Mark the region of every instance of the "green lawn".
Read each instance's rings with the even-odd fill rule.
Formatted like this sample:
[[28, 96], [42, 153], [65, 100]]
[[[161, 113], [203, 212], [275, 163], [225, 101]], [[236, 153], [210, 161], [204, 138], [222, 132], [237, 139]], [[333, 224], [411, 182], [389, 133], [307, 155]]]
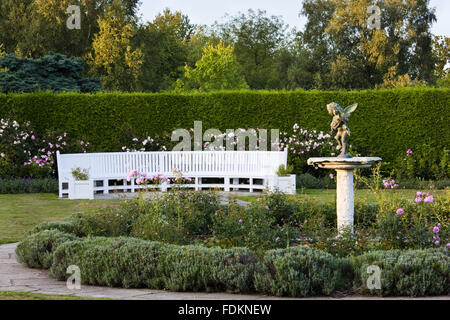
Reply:
[[68, 295], [52, 295], [36, 293], [25, 292], [17, 291], [0, 291], [0, 300], [112, 300], [110, 299], [101, 299], [80, 297]]
[[[328, 190], [318, 189], [302, 189], [297, 191], [297, 195], [291, 197], [298, 197], [304, 199], [308, 199], [319, 202], [323, 203], [328, 202], [335, 202], [336, 196], [336, 190], [332, 189]], [[376, 202], [376, 198], [374, 194], [369, 190], [355, 190], [355, 201], [372, 202]], [[386, 192], [392, 193], [396, 197], [403, 199], [409, 199], [414, 200], [417, 190], [410, 190], [406, 189], [400, 190], [386, 190]], [[445, 197], [448, 199], [450, 196], [450, 190], [433, 190], [432, 193], [436, 198]], [[238, 199], [240, 200], [252, 202], [257, 200], [260, 196], [239, 196]]]
[[20, 194], [18, 195], [0, 195], [0, 244], [5, 243], [18, 242], [24, 233], [30, 230], [35, 226], [46, 221], [55, 221], [62, 220], [74, 213], [111, 205], [116, 205], [122, 200], [91, 200], [93, 201], [59, 199], [56, 194]]

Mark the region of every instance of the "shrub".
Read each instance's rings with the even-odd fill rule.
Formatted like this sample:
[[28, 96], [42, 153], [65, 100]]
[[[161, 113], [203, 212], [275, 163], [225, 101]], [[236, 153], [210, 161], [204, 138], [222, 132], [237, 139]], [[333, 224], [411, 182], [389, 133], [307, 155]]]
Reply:
[[0, 194], [12, 194], [35, 193], [58, 193], [58, 180], [50, 178], [40, 179], [19, 179], [0, 179]]
[[336, 185], [335, 181], [329, 178], [329, 176], [318, 178], [314, 176], [309, 173], [304, 173], [306, 174], [301, 174], [296, 176], [296, 183], [298, 188], [319, 189], [328, 189], [328, 188], [332, 189], [336, 187]]
[[76, 236], [64, 233], [58, 230], [45, 230], [32, 234], [27, 237], [17, 246], [16, 250], [17, 260], [28, 265], [29, 267], [47, 269], [52, 265], [53, 259], [53, 253], [57, 247], [65, 242], [75, 240]]
[[252, 281], [253, 269], [256, 259], [247, 249], [212, 249], [195, 246], [178, 246], [127, 238], [92, 238], [63, 244], [54, 254], [54, 262], [51, 268], [51, 274], [61, 281], [67, 279], [66, 268], [70, 265], [78, 265], [82, 271], [82, 282], [88, 284], [139, 288], [144, 287], [158, 289], [166, 288], [176, 291], [217, 291], [248, 292], [252, 287]]
[[344, 263], [330, 255], [321, 251], [303, 247], [273, 250], [266, 253], [257, 267], [254, 278], [255, 287], [257, 291], [267, 294], [279, 296], [284, 296], [301, 297], [332, 294], [341, 284], [341, 278], [344, 267]]
[[20, 123], [13, 119], [0, 119], [0, 178], [21, 177], [38, 178], [48, 178], [54, 176], [56, 172], [56, 164], [55, 160], [57, 151], [68, 153], [81, 152], [86, 152], [90, 142], [81, 141], [73, 138], [65, 132], [60, 134], [54, 130], [50, 132], [47, 130], [42, 133], [38, 134], [28, 122]]
[[[35, 268], [50, 268], [50, 274], [60, 280], [66, 280], [69, 276], [66, 272], [68, 266], [76, 265], [82, 270], [81, 279], [84, 284], [131, 288], [169, 289], [175, 291], [225, 291], [237, 293], [256, 292], [273, 295], [300, 297], [322, 295], [331, 295], [337, 291], [348, 292], [358, 291], [364, 294], [375, 294], [385, 296], [402, 296], [445, 295], [449, 293], [450, 272], [449, 267], [450, 258], [448, 249], [375, 251], [347, 258], [337, 258], [328, 253], [301, 246], [267, 251], [259, 258], [246, 248], [221, 249], [198, 246], [179, 246], [131, 238], [107, 238], [103, 237], [81, 238], [55, 230], [45, 230], [27, 236], [19, 245], [16, 251], [19, 261]], [[366, 286], [369, 275], [366, 267], [375, 265], [381, 268], [381, 290], [369, 291]]]
[[87, 169], [76, 168], [72, 170], [72, 175], [74, 179], [78, 181], [89, 180], [89, 174]]
[[27, 233], [27, 235], [30, 235], [38, 233], [45, 230], [57, 230], [63, 233], [70, 234], [74, 234], [75, 232], [75, 227], [72, 222], [65, 221], [61, 221], [63, 222], [45, 222], [39, 225], [35, 226], [32, 230]]
[[295, 124], [292, 129], [288, 130], [291, 132], [283, 132], [280, 137], [280, 147], [282, 150], [287, 147], [289, 154], [288, 161], [296, 168], [295, 173], [300, 174], [311, 171], [314, 171], [314, 167], [308, 166], [307, 162], [308, 158], [315, 157], [319, 157], [334, 156], [336, 152], [336, 141], [332, 138], [330, 134], [324, 134], [324, 132], [317, 132], [317, 130], [309, 130], [300, 128], [298, 124]]
[[[415, 201], [411, 201], [386, 200], [379, 213], [376, 220], [376, 233], [380, 240], [380, 248], [385, 249], [401, 249], [405, 248], [416, 249], [420, 249], [441, 246], [446, 244], [449, 239], [449, 227], [448, 220], [450, 204], [448, 200], [440, 199], [432, 199], [433, 203], [427, 202], [431, 200], [430, 193], [417, 192]], [[433, 229], [438, 225], [438, 232], [433, 232]]]
[[126, 236], [130, 235], [133, 226], [140, 212], [137, 203], [133, 201], [128, 201], [118, 208], [110, 207], [102, 208], [95, 211], [82, 212], [72, 215], [70, 219], [74, 227], [75, 233], [81, 236], [100, 236], [109, 237]]
[[284, 223], [291, 222], [295, 221], [295, 213], [297, 210], [297, 203], [291, 199], [291, 197], [280, 192], [276, 191], [268, 194], [259, 200], [259, 205], [269, 208], [271, 214], [275, 219], [274, 223], [276, 224], [283, 225]]
[[213, 238], [207, 240], [207, 245], [218, 245], [228, 247], [247, 247], [253, 250], [258, 251], [274, 248], [285, 247], [289, 244], [290, 238], [293, 237], [289, 224], [278, 225], [273, 214], [268, 207], [260, 204], [253, 204], [247, 207], [242, 207], [236, 204], [220, 208], [214, 216]]
[[417, 190], [429, 188], [432, 185], [434, 189], [443, 190], [447, 188], [450, 188], [450, 179], [445, 179], [433, 181], [421, 179], [420, 178], [408, 179], [403, 178], [398, 181], [398, 183], [401, 189], [419, 189]]
[[[359, 252], [364, 241], [360, 241], [358, 246], [348, 246], [348, 244], [357, 243], [358, 239], [350, 239], [338, 244], [345, 245], [346, 250], [336, 250], [335, 240], [329, 242], [327, 238], [334, 238], [336, 231], [336, 220], [335, 205], [331, 203], [318, 203], [294, 198], [278, 192], [269, 194], [246, 207], [233, 203], [227, 206], [218, 206], [217, 194], [176, 190], [151, 200], [140, 198], [127, 201], [118, 208], [104, 208], [93, 212], [77, 213], [71, 217], [75, 233], [80, 236], [130, 236], [147, 240], [184, 245], [201, 243], [210, 247], [217, 246], [224, 248], [237, 247], [247, 247], [256, 251], [288, 247], [293, 244], [309, 244], [321, 249], [342, 255]], [[355, 210], [356, 226], [362, 229], [370, 228], [375, 224], [378, 206], [374, 204], [356, 203]], [[315, 246], [313, 242], [320, 242]]]
[[148, 209], [144, 214], [140, 215], [138, 220], [134, 225], [132, 233], [134, 236], [148, 240], [161, 241], [179, 244], [188, 244], [195, 236], [205, 236], [211, 233], [213, 215], [219, 207], [219, 202], [218, 195], [213, 192], [201, 192], [185, 190], [174, 190], [149, 204]]
[[210, 291], [249, 292], [252, 288], [252, 279], [256, 258], [247, 248], [234, 248], [230, 249], [208, 248], [197, 246], [172, 246], [163, 259], [162, 263], [165, 276], [165, 285], [168, 289], [176, 291], [198, 291], [205, 290]]
[[[450, 258], [448, 249], [429, 249], [427, 250], [414, 250], [402, 251], [398, 250], [370, 252], [360, 256], [352, 258], [356, 274], [356, 279], [361, 287], [363, 293], [384, 296], [419, 296], [448, 295], [450, 286]], [[381, 290], [369, 290], [366, 286], [368, 278], [370, 275], [367, 271], [367, 266], [375, 265], [379, 267], [381, 271]]]
[[372, 203], [361, 201], [355, 201], [354, 208], [354, 215], [355, 225], [360, 228], [364, 228], [374, 226], [376, 222], [376, 218], [381, 207], [376, 203]]
[[420, 178], [430, 180], [430, 179], [439, 180], [448, 179], [450, 176], [450, 154], [448, 149], [445, 146], [444, 149], [427, 144], [419, 145], [416, 150], [409, 149], [396, 160], [395, 171], [398, 179], [406, 179]]
[[331, 203], [318, 203], [313, 201], [297, 200], [296, 205], [295, 220], [297, 225], [306, 233], [312, 236], [315, 235], [320, 234], [323, 228], [329, 228], [333, 229], [336, 228], [336, 211], [335, 204]]
[[59, 280], [66, 280], [68, 276], [66, 270], [69, 265], [77, 265], [82, 271], [81, 276], [82, 284], [101, 285], [115, 287], [135, 288], [146, 287], [158, 289], [163, 289], [163, 284], [162, 277], [158, 268], [158, 263], [161, 256], [164, 252], [164, 244], [153, 242], [148, 242], [136, 239], [116, 238], [106, 238], [96, 237], [71, 242], [63, 245], [54, 253], [54, 262], [49, 272]]
[[293, 165], [289, 165], [288, 164], [287, 169], [285, 165], [280, 165], [277, 170], [276, 173], [276, 175], [280, 177], [284, 177], [288, 176], [292, 174], [294, 168]]
[[4, 119], [0, 117], [0, 157], [2, 166], [7, 168], [1, 170], [2, 177], [7, 177], [18, 165], [22, 165], [37, 153], [39, 147], [35, 138], [36, 133], [30, 123], [31, 122], [18, 123], [15, 119], [6, 118]]

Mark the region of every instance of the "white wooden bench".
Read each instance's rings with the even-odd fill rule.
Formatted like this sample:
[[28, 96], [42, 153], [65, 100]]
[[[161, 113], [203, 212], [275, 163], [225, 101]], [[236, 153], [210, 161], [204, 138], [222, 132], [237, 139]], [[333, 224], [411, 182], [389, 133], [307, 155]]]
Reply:
[[150, 177], [159, 173], [169, 178], [174, 178], [173, 169], [179, 169], [185, 178], [190, 177], [193, 182], [185, 187], [197, 190], [219, 188], [225, 191], [238, 190], [253, 192], [276, 188], [277, 180], [276, 172], [280, 165], [287, 165], [287, 150], [278, 152], [268, 151], [202, 151], [180, 152], [148, 152], [63, 154], [57, 153], [57, 159], [59, 182], [59, 196], [63, 197], [68, 194], [68, 182], [72, 179], [72, 170], [76, 168], [87, 169], [89, 174], [89, 178], [94, 181], [94, 194], [106, 194], [114, 191], [125, 192], [135, 192], [143, 187], [135, 184], [134, 178], [129, 183], [126, 179], [128, 173], [134, 169]]

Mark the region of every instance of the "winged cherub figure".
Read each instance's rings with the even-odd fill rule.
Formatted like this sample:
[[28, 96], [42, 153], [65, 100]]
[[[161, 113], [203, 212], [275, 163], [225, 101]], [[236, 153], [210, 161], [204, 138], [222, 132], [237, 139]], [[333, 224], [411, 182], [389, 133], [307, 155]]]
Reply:
[[347, 125], [350, 116], [357, 108], [359, 104], [355, 104], [344, 109], [338, 104], [333, 102], [333, 103], [327, 105], [327, 109], [330, 114], [333, 118], [331, 125], [331, 129], [333, 134], [337, 133], [335, 137], [338, 143], [341, 152], [338, 158], [352, 158], [352, 156], [347, 153], [349, 145], [348, 142], [351, 132]]

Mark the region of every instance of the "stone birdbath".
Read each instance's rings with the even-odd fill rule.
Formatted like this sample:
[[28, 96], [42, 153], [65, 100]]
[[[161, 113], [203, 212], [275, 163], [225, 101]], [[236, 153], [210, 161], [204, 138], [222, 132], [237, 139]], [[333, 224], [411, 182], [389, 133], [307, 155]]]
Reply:
[[334, 102], [326, 106], [329, 112], [334, 117], [331, 126], [332, 132], [336, 133], [336, 139], [338, 143], [341, 154], [336, 157], [310, 158], [307, 163], [311, 165], [319, 168], [336, 170], [337, 174], [337, 227], [340, 234], [347, 230], [353, 233], [354, 219], [354, 201], [353, 170], [363, 168], [370, 168], [375, 163], [382, 161], [382, 159], [377, 157], [353, 157], [348, 154], [348, 139], [351, 134], [350, 130], [347, 125], [351, 113], [357, 109], [357, 103], [344, 109]]

